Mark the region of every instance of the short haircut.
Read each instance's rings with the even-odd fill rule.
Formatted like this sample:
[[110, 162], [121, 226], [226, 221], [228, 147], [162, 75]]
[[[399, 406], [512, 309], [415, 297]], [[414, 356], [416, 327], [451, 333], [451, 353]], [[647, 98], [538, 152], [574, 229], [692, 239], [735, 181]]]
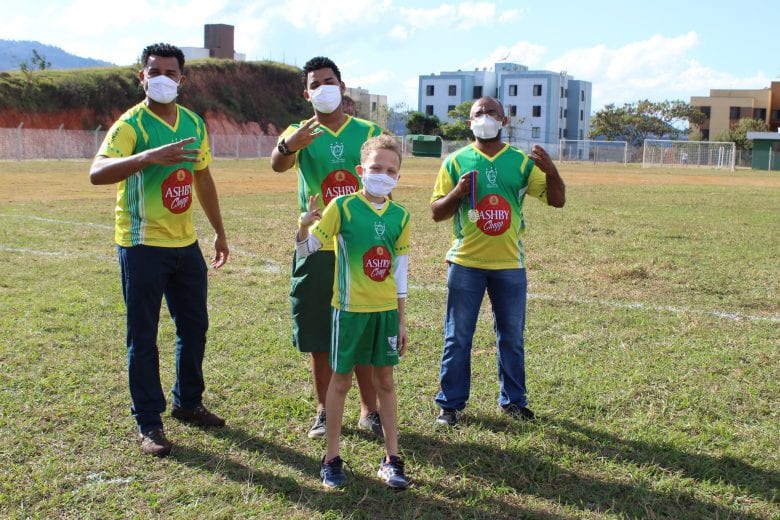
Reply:
[[322, 56], [318, 56], [311, 59], [304, 64], [302, 71], [302, 79], [305, 89], [308, 88], [308, 73], [325, 68], [330, 68], [335, 74], [338, 80], [341, 81], [341, 74], [337, 65], [329, 58]]
[[161, 57], [176, 57], [179, 64], [180, 72], [184, 71], [185, 58], [183, 51], [179, 48], [173, 45], [165, 43], [158, 43], [147, 46], [143, 50], [141, 56], [141, 64], [145, 67], [148, 63], [149, 57], [153, 55]]
[[378, 150], [388, 150], [396, 153], [399, 158], [399, 166], [402, 160], [401, 148], [397, 140], [389, 135], [384, 134], [368, 139], [361, 147], [361, 162], [365, 160], [369, 153]]

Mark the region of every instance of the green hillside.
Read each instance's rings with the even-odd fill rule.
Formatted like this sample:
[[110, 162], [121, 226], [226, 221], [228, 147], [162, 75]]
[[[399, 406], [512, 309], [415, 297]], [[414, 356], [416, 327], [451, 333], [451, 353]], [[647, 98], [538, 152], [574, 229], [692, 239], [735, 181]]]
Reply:
[[[179, 100], [183, 104], [202, 114], [207, 111], [222, 113], [237, 123], [258, 122], [263, 129], [270, 123], [282, 128], [290, 123], [307, 117], [311, 109], [301, 95], [302, 87], [299, 68], [274, 62], [238, 62], [231, 60], [207, 59], [187, 63], [185, 73], [187, 80]], [[138, 66], [61, 70], [48, 70], [29, 72], [0, 72], [0, 112], [7, 110], [53, 113], [65, 110], [87, 107], [94, 110], [94, 121], [84, 121], [84, 129], [93, 128], [97, 125], [109, 126], [116, 115], [144, 98], [138, 80]]]

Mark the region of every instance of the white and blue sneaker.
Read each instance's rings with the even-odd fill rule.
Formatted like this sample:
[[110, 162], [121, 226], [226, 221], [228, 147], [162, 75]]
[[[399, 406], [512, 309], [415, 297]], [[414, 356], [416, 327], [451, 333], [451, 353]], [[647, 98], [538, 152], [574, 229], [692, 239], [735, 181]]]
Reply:
[[398, 456], [392, 455], [389, 462], [387, 462], [387, 458], [383, 457], [378, 470], [377, 474], [391, 489], [401, 490], [405, 489], [409, 486], [409, 482], [404, 473], [404, 463]]
[[340, 456], [337, 456], [328, 462], [325, 461], [324, 455], [321, 464], [320, 475], [322, 479], [323, 486], [330, 489], [338, 488], [344, 485], [346, 478], [343, 468], [343, 461]]

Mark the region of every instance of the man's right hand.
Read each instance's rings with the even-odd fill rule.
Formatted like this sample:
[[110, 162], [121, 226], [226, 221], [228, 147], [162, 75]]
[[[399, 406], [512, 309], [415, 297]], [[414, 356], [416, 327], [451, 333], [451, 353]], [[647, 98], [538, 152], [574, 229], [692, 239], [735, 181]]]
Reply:
[[297, 151], [305, 148], [311, 144], [316, 138], [322, 135], [323, 131], [320, 127], [320, 124], [315, 115], [313, 116], [287, 137], [284, 139], [290, 151]]
[[172, 165], [184, 162], [197, 162], [201, 150], [184, 148], [188, 145], [196, 141], [196, 137], [191, 137], [170, 144], [151, 149], [145, 152], [144, 161], [150, 164]]

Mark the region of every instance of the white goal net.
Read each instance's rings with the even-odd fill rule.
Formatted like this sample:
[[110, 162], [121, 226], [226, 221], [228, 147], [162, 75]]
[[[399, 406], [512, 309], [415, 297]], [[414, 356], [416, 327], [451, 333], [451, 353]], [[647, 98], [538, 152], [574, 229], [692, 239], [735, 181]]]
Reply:
[[628, 143], [624, 141], [571, 140], [561, 139], [559, 145], [559, 162], [615, 162], [624, 164], [627, 162], [628, 148]]
[[702, 167], [718, 169], [728, 169], [734, 172], [736, 154], [734, 142], [688, 141], [647, 139], [644, 141], [642, 167]]

